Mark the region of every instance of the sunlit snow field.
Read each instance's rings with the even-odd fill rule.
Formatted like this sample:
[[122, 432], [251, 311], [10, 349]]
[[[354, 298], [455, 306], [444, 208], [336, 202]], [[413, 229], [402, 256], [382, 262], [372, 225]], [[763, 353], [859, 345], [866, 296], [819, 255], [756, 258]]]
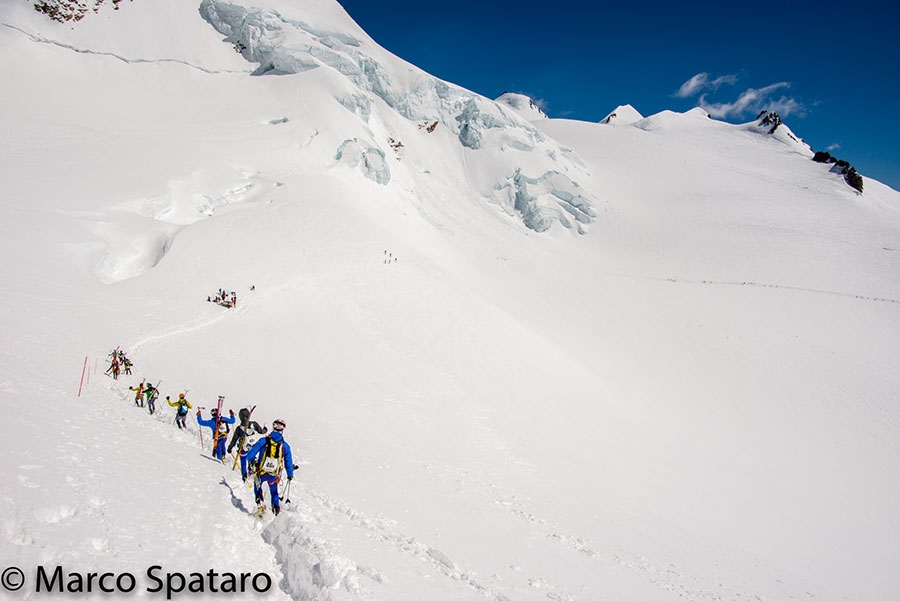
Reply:
[[[377, 46], [333, 0], [235, 3], [158, 0], [103, 7], [76, 23], [56, 24], [23, 2], [0, 6], [0, 132], [0, 283], [0, 407], [5, 420], [0, 493], [0, 565], [22, 568], [27, 584], [10, 599], [47, 598], [33, 588], [36, 568], [135, 573], [138, 591], [113, 597], [152, 597], [144, 571], [267, 573], [274, 584], [262, 598], [354, 600], [634, 600], [801, 599], [889, 601], [900, 597], [900, 276], [900, 194], [869, 178], [861, 195], [813, 157], [798, 131], [722, 123], [697, 110], [644, 117], [630, 106], [604, 124], [548, 119], [515, 97], [496, 103], [432, 77]], [[154, 417], [134, 406], [129, 388], [145, 378], [207, 410], [223, 394], [226, 410], [255, 405], [254, 420], [285, 419], [298, 470], [283, 514], [259, 520], [241, 475], [202, 451], [195, 421], [181, 433], [168, 406]], [[106, 354], [118, 346], [135, 361], [134, 375], [115, 381], [104, 375]], [[220, 288], [236, 291], [239, 305], [230, 311], [206, 300]]]

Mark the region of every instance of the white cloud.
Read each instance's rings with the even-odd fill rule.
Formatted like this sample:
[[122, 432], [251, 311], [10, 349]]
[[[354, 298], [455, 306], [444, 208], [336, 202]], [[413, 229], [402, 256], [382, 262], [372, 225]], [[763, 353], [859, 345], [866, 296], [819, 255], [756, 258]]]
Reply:
[[702, 91], [711, 89], [714, 90], [725, 84], [734, 85], [738, 79], [737, 75], [724, 75], [711, 80], [708, 73], [697, 73], [684, 83], [674, 95], [679, 98], [687, 98], [696, 95]]
[[806, 110], [805, 106], [794, 98], [782, 96], [780, 99], [767, 101], [765, 108], [772, 111], [778, 112], [783, 118], [791, 115], [795, 115], [802, 117], [806, 115]]
[[708, 81], [708, 73], [698, 73], [685, 82], [675, 94], [676, 97], [681, 98], [686, 98], [694, 95], [705, 88]]
[[826, 148], [826, 150], [830, 152], [833, 151], [840, 150], [842, 147], [840, 143], [833, 143]]
[[719, 118], [737, 117], [752, 113], [757, 113], [763, 110], [773, 110], [784, 116], [806, 114], [804, 105], [792, 97], [782, 96], [777, 99], [772, 98], [773, 93], [781, 89], [790, 87], [790, 82], [779, 82], [759, 89], [751, 88], [744, 91], [733, 103], [710, 103], [706, 101], [706, 96], [701, 96], [699, 100], [700, 106], [706, 110], [712, 117]]

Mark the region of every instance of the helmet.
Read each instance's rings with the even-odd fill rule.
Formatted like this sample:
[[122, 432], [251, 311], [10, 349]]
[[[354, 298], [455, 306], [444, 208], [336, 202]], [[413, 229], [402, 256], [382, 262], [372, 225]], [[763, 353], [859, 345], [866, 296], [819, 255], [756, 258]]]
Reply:
[[212, 408], [211, 410], [211, 414], [214, 416], [218, 414], [218, 409], [216, 408]]
[[280, 419], [276, 419], [273, 423], [273, 430], [278, 431], [283, 431], [286, 426], [286, 424], [284, 420]]
[[179, 396], [180, 400], [181, 399], [185, 398], [185, 393], [180, 393]]

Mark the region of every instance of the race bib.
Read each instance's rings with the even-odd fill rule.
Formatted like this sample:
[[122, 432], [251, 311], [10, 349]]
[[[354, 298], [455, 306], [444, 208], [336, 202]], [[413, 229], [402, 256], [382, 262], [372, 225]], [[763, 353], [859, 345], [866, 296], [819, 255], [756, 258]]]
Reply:
[[262, 464], [261, 471], [268, 473], [276, 473], [278, 469], [278, 459], [273, 457], [267, 457]]

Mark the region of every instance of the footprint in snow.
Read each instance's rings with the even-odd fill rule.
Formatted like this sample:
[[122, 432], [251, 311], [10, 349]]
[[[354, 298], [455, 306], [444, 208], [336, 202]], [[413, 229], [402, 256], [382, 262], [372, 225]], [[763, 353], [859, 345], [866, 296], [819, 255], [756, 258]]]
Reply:
[[55, 524], [70, 518], [77, 514], [76, 508], [68, 506], [61, 506], [54, 508], [40, 508], [34, 511], [36, 516], [40, 521], [49, 524]]

